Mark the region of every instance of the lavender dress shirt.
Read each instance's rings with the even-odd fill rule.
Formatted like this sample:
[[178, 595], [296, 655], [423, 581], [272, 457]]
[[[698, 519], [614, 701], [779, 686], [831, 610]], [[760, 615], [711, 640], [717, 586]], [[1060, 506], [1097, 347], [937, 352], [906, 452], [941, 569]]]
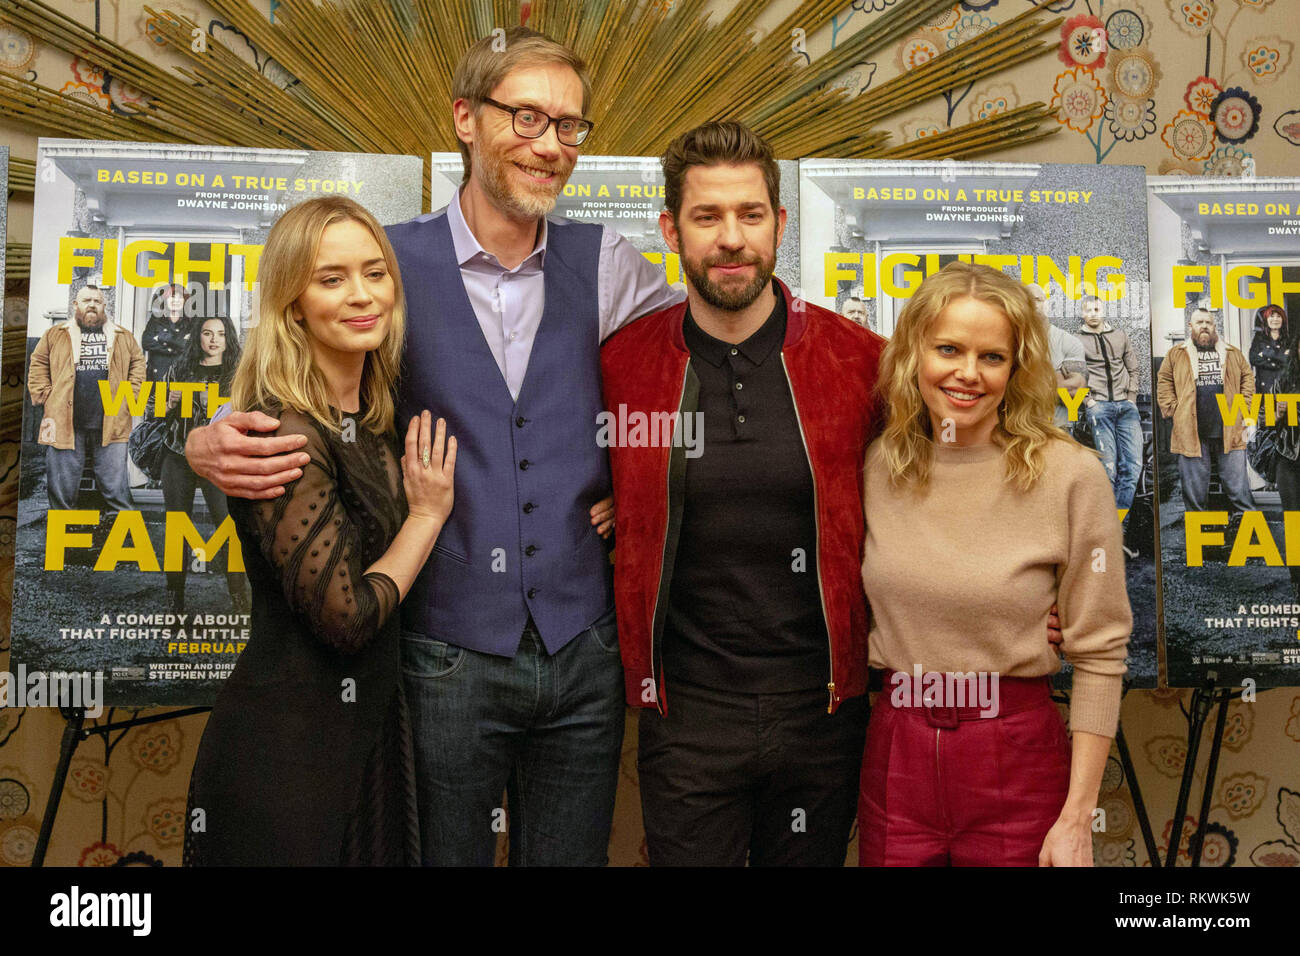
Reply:
[[[523, 383], [544, 305], [543, 265], [546, 251], [547, 225], [544, 219], [536, 249], [515, 268], [506, 270], [496, 257], [483, 249], [465, 222], [458, 195], [447, 207], [447, 218], [464, 287], [485, 339], [513, 398], [517, 399]], [[668, 286], [660, 267], [648, 261], [626, 238], [608, 226], [603, 226], [598, 269], [599, 324], [601, 341], [632, 320], [677, 304], [685, 298], [685, 292]]]

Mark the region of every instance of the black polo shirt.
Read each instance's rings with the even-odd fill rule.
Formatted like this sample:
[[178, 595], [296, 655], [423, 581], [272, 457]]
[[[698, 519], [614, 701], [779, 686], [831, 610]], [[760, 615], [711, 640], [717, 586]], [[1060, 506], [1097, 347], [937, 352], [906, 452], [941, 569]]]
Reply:
[[829, 647], [817, 579], [813, 481], [781, 355], [787, 325], [784, 298], [778, 294], [776, 306], [763, 325], [745, 341], [734, 346], [704, 333], [687, 310], [683, 330], [693, 370], [699, 381], [699, 411], [703, 413], [702, 455], [686, 459], [685, 493], [680, 537], [671, 583], [664, 636], [665, 667], [670, 683], [674, 678], [713, 688], [744, 693], [776, 693], [824, 688], [829, 678]]

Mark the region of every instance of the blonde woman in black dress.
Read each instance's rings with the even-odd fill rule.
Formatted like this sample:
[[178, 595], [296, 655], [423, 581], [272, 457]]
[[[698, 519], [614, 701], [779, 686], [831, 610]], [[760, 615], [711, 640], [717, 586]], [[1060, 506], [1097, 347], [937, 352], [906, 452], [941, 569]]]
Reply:
[[286, 212], [270, 231], [260, 262], [258, 324], [249, 335], [233, 386], [233, 408], [266, 413], [279, 420], [277, 435], [306, 435], [308, 460], [279, 497], [258, 501], [230, 498], [253, 595], [250, 640], [219, 696], [199, 748], [191, 784], [185, 858], [192, 865], [405, 865], [419, 862], [410, 735], [400, 673], [397, 609], [427, 557], [452, 507], [456, 443], [427, 412], [404, 428], [404, 449], [395, 436], [393, 396], [404, 334], [403, 296], [395, 257], [382, 228], [362, 206], [343, 197], [310, 200]]

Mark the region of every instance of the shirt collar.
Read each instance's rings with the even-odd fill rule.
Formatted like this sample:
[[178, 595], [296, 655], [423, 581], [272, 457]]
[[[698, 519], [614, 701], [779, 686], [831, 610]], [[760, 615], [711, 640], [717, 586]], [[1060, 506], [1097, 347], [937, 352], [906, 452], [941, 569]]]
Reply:
[[730, 349], [735, 348], [753, 365], [761, 365], [776, 347], [784, 341], [786, 330], [786, 309], [784, 297], [778, 288], [775, 304], [772, 311], [762, 325], [743, 342], [733, 345], [713, 337], [699, 327], [687, 306], [683, 329], [685, 343], [692, 356], [698, 356], [715, 367], [721, 367]]
[[464, 189], [459, 189], [447, 210], [447, 217], [458, 265], [463, 267], [472, 262], [488, 264], [504, 271], [517, 272], [539, 271], [543, 268], [548, 234], [548, 225], [546, 217], [542, 217], [538, 241], [532, 253], [513, 270], [504, 270], [495, 256], [483, 249], [466, 222], [461, 206], [461, 194]]

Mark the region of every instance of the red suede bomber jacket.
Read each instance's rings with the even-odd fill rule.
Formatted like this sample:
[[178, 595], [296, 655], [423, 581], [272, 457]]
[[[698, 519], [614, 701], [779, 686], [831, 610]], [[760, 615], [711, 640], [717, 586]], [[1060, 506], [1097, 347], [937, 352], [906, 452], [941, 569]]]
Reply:
[[[862, 473], [866, 449], [882, 422], [872, 393], [885, 340], [834, 313], [796, 298], [777, 280], [787, 307], [787, 328], [781, 355], [813, 476], [820, 594], [829, 636], [828, 714], [843, 701], [866, 692], [868, 610], [860, 581], [864, 533]], [[662, 659], [662, 635], [683, 507], [685, 449], [668, 443], [651, 427], [643, 430], [644, 441], [609, 442], [618, 523], [615, 554], [615, 599], [628, 702], [632, 706], [655, 706], [666, 714], [668, 687]], [[619, 421], [665, 422], [664, 415], [698, 410], [698, 382], [691, 368], [682, 330], [685, 302], [632, 323], [605, 342], [601, 357], [605, 408]], [[673, 417], [669, 426], [677, 436], [681, 418]]]

